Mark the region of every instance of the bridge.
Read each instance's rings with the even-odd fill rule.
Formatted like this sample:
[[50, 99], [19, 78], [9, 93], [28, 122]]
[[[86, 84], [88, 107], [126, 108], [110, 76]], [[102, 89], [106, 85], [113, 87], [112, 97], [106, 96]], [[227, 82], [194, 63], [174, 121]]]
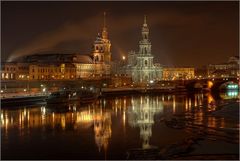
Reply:
[[198, 89], [207, 88], [213, 90], [218, 90], [222, 88], [224, 88], [229, 84], [238, 84], [238, 89], [240, 84], [239, 79], [239, 78], [234, 77], [236, 78], [204, 78], [200, 79], [182, 80], [176, 80], [172, 81], [177, 85], [180, 86], [184, 86], [189, 90], [194, 90]]

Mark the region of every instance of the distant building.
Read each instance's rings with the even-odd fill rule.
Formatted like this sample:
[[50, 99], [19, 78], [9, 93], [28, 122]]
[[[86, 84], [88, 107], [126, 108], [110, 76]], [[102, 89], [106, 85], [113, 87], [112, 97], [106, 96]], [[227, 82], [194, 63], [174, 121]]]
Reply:
[[72, 64], [60, 64], [56, 65], [50, 64], [31, 64], [29, 67], [29, 79], [32, 80], [58, 80], [75, 79], [76, 77], [76, 69], [74, 65]]
[[105, 20], [105, 12], [104, 14], [104, 21], [103, 30], [101, 36], [99, 33], [93, 44], [93, 49], [91, 54], [86, 55], [74, 53], [69, 54], [55, 53], [45, 53], [29, 55], [21, 58], [17, 61], [23, 63], [15, 63], [11, 62], [2, 64], [1, 75], [1, 79], [31, 80], [68, 79], [100, 79], [105, 78], [110, 76], [111, 70], [111, 43], [108, 38], [108, 34], [106, 25]]
[[152, 81], [160, 80], [162, 75], [162, 71], [161, 67], [157, 66], [156, 67], [153, 63], [153, 60], [154, 56], [152, 55], [151, 48], [151, 43], [149, 39], [149, 29], [146, 20], [146, 15], [144, 18], [144, 23], [142, 27], [142, 39], [139, 43], [139, 51], [136, 53], [132, 51], [128, 53], [128, 64], [126, 68], [126, 71], [128, 75], [132, 76], [132, 78], [133, 82], [138, 83], [148, 83]]
[[228, 61], [229, 62], [218, 64], [212, 64], [208, 65], [208, 76], [211, 77], [238, 77], [240, 76], [239, 67], [239, 56], [233, 56], [235, 57], [230, 57]]
[[194, 68], [176, 68], [172, 67], [168, 68], [169, 67], [164, 67], [163, 70], [163, 74], [162, 79], [165, 80], [179, 80], [186, 79], [184, 80], [190, 79], [194, 79]]
[[28, 80], [29, 76], [29, 64], [25, 63], [4, 63], [2, 64], [1, 65], [1, 80]]

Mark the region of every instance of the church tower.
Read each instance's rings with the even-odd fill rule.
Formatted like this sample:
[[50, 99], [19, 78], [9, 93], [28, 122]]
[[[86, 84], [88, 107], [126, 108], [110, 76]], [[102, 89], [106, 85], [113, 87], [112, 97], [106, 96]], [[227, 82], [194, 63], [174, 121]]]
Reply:
[[108, 34], [106, 24], [106, 12], [104, 12], [104, 18], [103, 27], [102, 34], [102, 38], [104, 45], [104, 61], [106, 64], [110, 64], [111, 60], [111, 50], [110, 52], [111, 47], [111, 43], [109, 39], [108, 38]]
[[162, 72], [162, 68], [159, 66], [153, 64], [153, 61], [154, 57], [151, 50], [151, 43], [149, 37], [149, 30], [147, 22], [147, 18], [148, 17], [144, 16], [144, 21], [141, 30], [142, 38], [139, 42], [139, 51], [135, 53], [136, 52], [129, 52], [128, 57], [128, 65], [127, 70], [128, 74], [132, 76], [132, 79], [134, 83], [146, 84], [151, 83], [152, 83], [161, 79]]
[[147, 23], [147, 19], [145, 15], [144, 17], [144, 23], [142, 27], [142, 39], [139, 43], [139, 53], [145, 55], [151, 55], [151, 43], [149, 39], [149, 29]]
[[139, 51], [137, 55], [137, 62], [135, 71], [136, 70], [137, 70], [135, 74], [134, 75], [134, 79], [136, 82], [147, 83], [153, 80], [154, 80], [155, 76], [153, 61], [153, 56], [151, 53], [151, 43], [149, 39], [149, 29], [147, 23], [147, 19], [145, 15], [144, 17], [144, 22], [142, 28], [142, 40], [139, 41]]
[[108, 38], [108, 34], [106, 24], [106, 14], [104, 11], [104, 15], [103, 28], [101, 36], [99, 33], [93, 45], [93, 57], [94, 63], [98, 64], [101, 63], [110, 64], [111, 60], [111, 50], [110, 52], [111, 47], [111, 43], [109, 39]]
[[93, 49], [93, 61], [95, 64], [104, 63], [104, 42], [103, 42], [101, 37], [99, 33], [98, 34], [98, 35], [95, 41], [94, 40]]

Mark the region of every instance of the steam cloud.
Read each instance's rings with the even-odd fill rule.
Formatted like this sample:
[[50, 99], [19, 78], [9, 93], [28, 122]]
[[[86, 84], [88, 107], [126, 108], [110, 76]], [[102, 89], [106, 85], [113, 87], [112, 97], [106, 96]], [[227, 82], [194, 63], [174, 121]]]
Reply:
[[[89, 39], [91, 33], [95, 33], [95, 36], [101, 30], [101, 26], [99, 24], [99, 28], [93, 25], [97, 23], [102, 25], [102, 18], [99, 14], [86, 20], [81, 22], [67, 23], [54, 31], [43, 34], [35, 38], [35, 39], [28, 43], [23, 47], [12, 52], [6, 61], [13, 61], [20, 57], [43, 51], [49, 51], [59, 44], [65, 42], [76, 40], [83, 40]], [[114, 35], [120, 35], [126, 31], [133, 29], [140, 30], [139, 21], [139, 14], [134, 16], [122, 17], [118, 17], [117, 22], [115, 19], [114, 23], [108, 24], [108, 28], [111, 28], [110, 37], [114, 37]], [[191, 22], [193, 24], [194, 17], [187, 17], [183, 18], [182, 15], [174, 14], [170, 13], [166, 15], [157, 15], [155, 14], [147, 15], [151, 21], [151, 25], [159, 24], [179, 26], [183, 25], [183, 24]], [[118, 44], [118, 50], [122, 50]], [[143, 14], [142, 17], [143, 20]]]

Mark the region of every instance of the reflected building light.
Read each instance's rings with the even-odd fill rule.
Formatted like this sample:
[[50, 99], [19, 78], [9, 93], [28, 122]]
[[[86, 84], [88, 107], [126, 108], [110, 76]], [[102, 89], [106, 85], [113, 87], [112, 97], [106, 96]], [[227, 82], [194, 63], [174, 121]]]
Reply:
[[115, 104], [116, 108], [118, 104], [118, 100], [116, 99], [115, 99]]
[[27, 115], [27, 119], [29, 123], [30, 117], [30, 111], [28, 109]]
[[126, 108], [126, 98], [124, 98], [124, 108]]
[[224, 118], [221, 118], [220, 121], [220, 128], [225, 128], [225, 122]]
[[123, 125], [125, 128], [126, 115], [125, 110], [123, 113]]
[[46, 114], [46, 109], [43, 105], [41, 108], [41, 112], [43, 116], [44, 115]]
[[208, 127], [214, 127], [215, 129], [216, 125], [216, 121], [215, 117], [208, 117]]
[[191, 111], [191, 105], [192, 107], [191, 102], [191, 98], [189, 98], [189, 106]]
[[46, 120], [45, 116], [46, 112], [46, 108], [44, 106], [40, 108], [42, 109], [41, 110], [42, 116], [41, 114], [42, 125], [45, 125], [45, 118]]
[[26, 117], [26, 112], [27, 114], [26, 109], [26, 108], [24, 108], [24, 117]]
[[214, 100], [211, 94], [209, 93], [207, 97], [208, 103], [209, 104], [214, 101]]
[[103, 103], [103, 107], [106, 107], [106, 100], [104, 99]]
[[20, 113], [22, 114], [21, 115], [23, 123], [24, 125], [25, 117], [24, 111]]
[[131, 101], [132, 106], [134, 104], [134, 100], [132, 96]]
[[19, 124], [18, 125], [19, 129], [21, 129], [22, 121], [21, 113], [19, 113]]
[[186, 98], [185, 105], [185, 110], [188, 111], [188, 100]]
[[[148, 97], [145, 96], [144, 99], [136, 99], [135, 102], [135, 104], [131, 107], [135, 107], [133, 108], [128, 108], [128, 121], [130, 126], [135, 127], [139, 127], [140, 131], [140, 137], [142, 141], [142, 147], [143, 149], [148, 148], [152, 145], [149, 144], [150, 139], [152, 135], [152, 127], [154, 123], [154, 115], [162, 111], [163, 107], [162, 105], [158, 106], [156, 106], [156, 101], [153, 97], [152, 99]], [[142, 101], [144, 100], [144, 103], [141, 104], [141, 100]], [[140, 103], [140, 107], [139, 105]]]
[[175, 94], [173, 97], [173, 113], [177, 112], [176, 111], [176, 105]]
[[197, 96], [195, 94], [194, 99], [194, 105], [196, 108], [197, 104]]
[[1, 125], [4, 121], [3, 112], [2, 114], [1, 112]]
[[65, 130], [66, 122], [64, 115], [62, 115], [61, 118], [61, 126], [63, 130]]
[[5, 127], [6, 131], [8, 129], [8, 125], [9, 121], [7, 116], [5, 119]]

